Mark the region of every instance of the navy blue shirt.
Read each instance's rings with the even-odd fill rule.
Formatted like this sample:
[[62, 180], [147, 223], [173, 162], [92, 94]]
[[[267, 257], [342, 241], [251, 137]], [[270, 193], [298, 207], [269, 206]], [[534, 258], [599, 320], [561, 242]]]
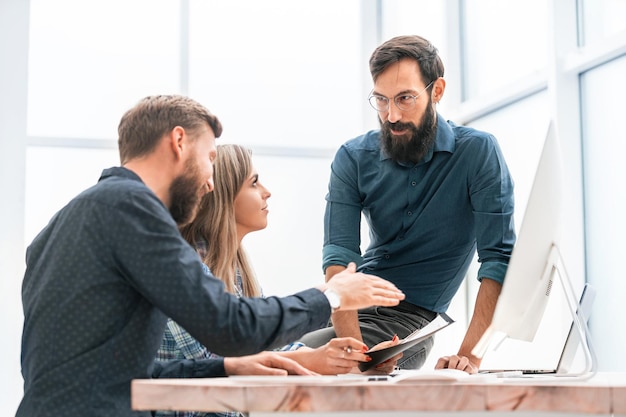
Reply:
[[[371, 131], [347, 142], [338, 150], [332, 163], [324, 224], [323, 268], [333, 265], [345, 265], [351, 261], [356, 262], [361, 271], [374, 274], [391, 281], [406, 294], [406, 301], [436, 312], [445, 311], [461, 283], [477, 250], [480, 267], [478, 276], [503, 282], [515, 239], [513, 182], [496, 139], [490, 134], [454, 124], [437, 115], [436, 142], [422, 161], [414, 165], [394, 163], [381, 149], [378, 130]], [[360, 235], [361, 213], [365, 217], [370, 229], [370, 245], [361, 256]]]
[[[136, 174], [124, 168], [112, 168], [104, 171], [98, 184], [80, 194], [54, 216], [28, 248], [22, 294], [24, 321], [21, 358], [24, 381], [24, 396], [17, 412], [18, 417], [47, 416], [81, 417], [150, 415], [130, 411], [130, 381], [135, 378], [150, 378], [153, 372], [154, 358], [162, 338], [167, 317], [171, 317], [210, 350], [223, 355], [237, 356], [256, 353], [269, 348], [278, 347], [326, 324], [330, 315], [330, 306], [322, 292], [312, 288], [285, 298], [239, 298], [226, 292], [221, 281], [204, 273], [202, 263], [195, 250], [181, 236], [167, 208]], [[185, 361], [171, 364], [160, 364], [153, 374], [164, 376], [200, 376], [224, 370], [222, 362], [196, 364]]]

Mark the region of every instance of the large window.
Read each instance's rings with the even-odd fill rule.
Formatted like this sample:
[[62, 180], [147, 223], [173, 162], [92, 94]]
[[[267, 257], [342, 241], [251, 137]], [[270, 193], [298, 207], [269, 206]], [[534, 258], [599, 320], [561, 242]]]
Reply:
[[626, 173], [623, 156], [626, 149], [624, 132], [620, 122], [624, 116], [622, 98], [626, 96], [626, 83], [618, 82], [626, 72], [626, 55], [618, 59], [585, 73], [582, 78], [584, 171], [587, 250], [587, 278], [597, 289], [602, 301], [596, 303], [591, 321], [601, 366], [605, 370], [626, 369], [622, 359], [623, 349], [626, 344], [626, 333], [620, 330], [624, 325], [616, 323], [614, 319], [626, 317], [626, 308], [622, 298], [626, 291], [622, 261], [626, 248], [624, 233], [626, 229], [626, 189], [623, 184]]
[[337, 2], [332, 0], [309, 2], [296, 2], [288, 0], [255, 1], [207, 1], [191, 1], [190, 16], [189, 93], [211, 108], [222, 119], [224, 126], [224, 141], [267, 147], [334, 149], [344, 141], [360, 133], [363, 115], [362, 111], [367, 93], [362, 87], [366, 63], [361, 60], [360, 2], [355, 0]]
[[[438, 109], [445, 118], [489, 131], [498, 138], [516, 183], [518, 228], [549, 119], [557, 120], [566, 157], [568, 186], [582, 195], [581, 148], [584, 165], [585, 236], [583, 232], [582, 196], [567, 201], [578, 217], [567, 218], [568, 272], [579, 280], [586, 276], [599, 290], [591, 324], [602, 368], [615, 370], [626, 341], [615, 329], [626, 326], [616, 294], [624, 293], [618, 260], [625, 249], [619, 231], [623, 231], [626, 197], [619, 181], [624, 175], [620, 125], [623, 109], [619, 99], [626, 95], [622, 74], [626, 73], [625, 5], [622, 0], [543, 1], [477, 0], [438, 2], [423, 0], [270, 0], [106, 0], [3, 0], [0, 4], [0, 157], [0, 190], [5, 198], [0, 208], [0, 252], [2, 323], [1, 333], [9, 339], [0, 346], [0, 357], [7, 374], [0, 384], [0, 415], [13, 415], [21, 394], [19, 368], [20, 288], [24, 262], [23, 247], [72, 196], [97, 181], [101, 169], [117, 164], [116, 131], [121, 114], [145, 95], [183, 93], [196, 98], [222, 119], [225, 131], [218, 143], [236, 142], [249, 146], [261, 177], [271, 191], [269, 228], [245, 238], [246, 244], [266, 294], [288, 294], [324, 281], [321, 269], [322, 219], [330, 161], [339, 144], [379, 124], [366, 99], [371, 87], [368, 65], [370, 53], [382, 41], [401, 34], [423, 34], [439, 49], [446, 67], [447, 90]], [[450, 313], [458, 323], [440, 335], [427, 367], [441, 354], [454, 353], [464, 333], [477, 287], [471, 285], [457, 294]], [[475, 283], [475, 269], [470, 270], [467, 282]], [[516, 355], [503, 354], [501, 360], [508, 361]]]

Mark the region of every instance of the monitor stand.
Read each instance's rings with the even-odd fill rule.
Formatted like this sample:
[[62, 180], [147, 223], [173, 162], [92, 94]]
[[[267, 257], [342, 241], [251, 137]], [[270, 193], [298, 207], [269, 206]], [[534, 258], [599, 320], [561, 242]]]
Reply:
[[[593, 377], [597, 372], [597, 362], [591, 339], [586, 317], [584, 317], [584, 311], [580, 306], [570, 279], [564, 264], [562, 256], [556, 244], [552, 243], [543, 274], [543, 279], [549, 278], [551, 283], [547, 290], [549, 293], [556, 274], [558, 275], [573, 322], [573, 326], [579, 337], [579, 342], [582, 347], [585, 361], [583, 369], [579, 372], [562, 371], [543, 375], [537, 374], [529, 377], [541, 377], [550, 376], [580, 378], [587, 379]], [[491, 327], [487, 327], [485, 334], [474, 348], [472, 353], [482, 358], [496, 337]], [[497, 342], [495, 349], [507, 338], [505, 336]]]
[[578, 372], [557, 372], [554, 376], [561, 377], [565, 377], [590, 378], [597, 373], [597, 360], [587, 322], [588, 317], [584, 316], [584, 309], [580, 308], [579, 302], [564, 264], [562, 256], [557, 246], [554, 243], [551, 248], [549, 259], [552, 260], [546, 267], [552, 269], [552, 274], [556, 273], [563, 289], [565, 296], [573, 322], [573, 326], [576, 330], [578, 334], [580, 344], [582, 348], [585, 360], [584, 367]]

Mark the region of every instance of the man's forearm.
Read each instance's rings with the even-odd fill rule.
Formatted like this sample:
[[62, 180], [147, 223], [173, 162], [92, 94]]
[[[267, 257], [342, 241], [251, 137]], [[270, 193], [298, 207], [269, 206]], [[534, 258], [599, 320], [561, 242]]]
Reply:
[[[357, 311], [337, 311], [332, 314], [331, 318], [337, 337], [353, 337], [362, 342], [362, 337], [358, 321], [358, 315]], [[333, 276], [346, 269], [342, 266], [329, 266], [326, 270], [325, 277], [327, 283]]]
[[458, 356], [467, 356], [473, 364], [477, 366], [481, 364], [481, 359], [472, 355], [472, 350], [476, 345], [485, 331], [492, 321], [498, 297], [500, 293], [502, 286], [499, 282], [487, 278], [483, 278], [477, 295], [474, 312], [464, 339], [459, 350]]
[[362, 336], [358, 320], [358, 315], [357, 311], [336, 311], [331, 317], [331, 318], [337, 337], [352, 337], [358, 340], [362, 341]]

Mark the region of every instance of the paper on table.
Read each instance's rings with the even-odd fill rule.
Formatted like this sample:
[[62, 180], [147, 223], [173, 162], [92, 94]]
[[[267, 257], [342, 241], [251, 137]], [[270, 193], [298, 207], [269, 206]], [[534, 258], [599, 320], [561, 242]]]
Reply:
[[412, 333], [403, 339], [396, 345], [381, 349], [375, 350], [370, 350], [366, 353], [373, 359], [369, 362], [363, 362], [359, 364], [359, 368], [361, 371], [365, 371], [379, 364], [401, 352], [406, 350], [424, 340], [440, 330], [455, 322], [446, 313], [439, 313], [428, 325]]

